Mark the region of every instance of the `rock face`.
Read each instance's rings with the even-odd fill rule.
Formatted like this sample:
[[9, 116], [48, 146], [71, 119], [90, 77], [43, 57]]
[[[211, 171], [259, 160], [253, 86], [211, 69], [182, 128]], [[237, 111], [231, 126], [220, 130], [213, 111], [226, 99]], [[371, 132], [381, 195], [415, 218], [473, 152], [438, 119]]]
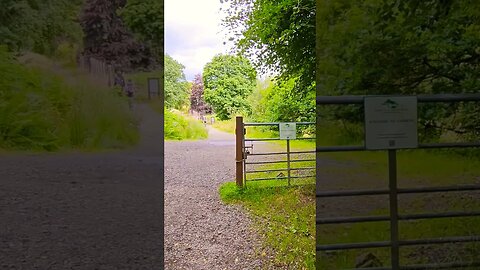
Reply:
[[84, 48], [83, 55], [96, 58], [114, 66], [115, 70], [126, 71], [143, 68], [147, 69], [154, 64], [153, 57], [150, 48], [135, 39], [127, 29], [121, 18], [117, 14], [117, 10], [125, 5], [126, 0], [87, 0], [80, 17], [80, 21], [84, 34]]
[[383, 266], [381, 262], [374, 254], [370, 253], [366, 253], [361, 255], [356, 258], [355, 267], [356, 268], [362, 268], [379, 267]]

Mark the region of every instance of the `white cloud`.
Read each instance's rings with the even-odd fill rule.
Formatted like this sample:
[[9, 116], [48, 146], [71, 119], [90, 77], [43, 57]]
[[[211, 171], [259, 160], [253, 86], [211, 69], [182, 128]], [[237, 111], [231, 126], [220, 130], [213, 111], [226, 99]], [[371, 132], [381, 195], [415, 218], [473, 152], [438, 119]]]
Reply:
[[215, 54], [228, 52], [228, 48], [222, 44], [224, 35], [222, 26], [220, 25], [223, 15], [219, 12], [221, 5], [220, 0], [165, 0], [165, 51], [176, 60], [185, 66], [185, 73], [188, 80], [193, 80], [195, 74], [201, 73], [204, 65], [212, 59]]

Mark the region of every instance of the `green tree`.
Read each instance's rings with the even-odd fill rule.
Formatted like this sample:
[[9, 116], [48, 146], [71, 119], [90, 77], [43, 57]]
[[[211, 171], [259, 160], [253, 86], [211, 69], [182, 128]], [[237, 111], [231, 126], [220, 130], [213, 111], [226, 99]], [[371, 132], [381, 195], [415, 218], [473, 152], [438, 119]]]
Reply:
[[163, 47], [164, 39], [163, 41], [164, 25], [164, 10], [163, 1], [153, 0], [128, 0], [126, 5], [119, 12], [125, 23], [133, 33], [139, 36], [140, 39], [151, 47], [154, 52], [154, 54], [157, 58], [161, 58], [163, 55]]
[[31, 50], [38, 53], [49, 55], [53, 54], [59, 44], [66, 41], [72, 43], [81, 44], [82, 31], [76, 19], [83, 0], [47, 0], [43, 1], [37, 0], [0, 0], [0, 39], [0, 43], [8, 46], [10, 51]]
[[294, 89], [299, 99], [305, 98], [308, 93], [314, 91], [315, 71], [315, 11], [316, 7], [315, 0], [285, 0], [281, 1], [275, 0], [224, 0], [230, 5], [227, 9], [228, 16], [224, 21], [224, 25], [230, 32], [230, 38], [234, 43], [239, 51], [251, 59], [256, 67], [263, 71], [272, 70], [279, 74], [280, 80], [287, 81], [295, 77], [296, 84]]
[[115, 69], [125, 71], [142, 68], [150, 68], [152, 64], [151, 52], [149, 47], [135, 39], [125, 26], [122, 20], [117, 14], [117, 10], [121, 9], [126, 4], [126, 0], [86, 0], [80, 19], [84, 34], [84, 55], [93, 56], [98, 59], [105, 60], [106, 62], [114, 65]]
[[[408, 94], [478, 92], [480, 85], [480, 48], [480, 2], [471, 0], [435, 0], [417, 1], [411, 0], [401, 1], [397, 0], [383, 1], [370, 0], [348, 1], [331, 1], [321, 0], [319, 4], [317, 32], [318, 54], [318, 94], [327, 95], [360, 94]], [[419, 118], [423, 134], [428, 134], [427, 129], [440, 131], [432, 134], [440, 135], [442, 129], [453, 129], [460, 133], [480, 134], [480, 123], [474, 115], [478, 115], [478, 106], [465, 106], [461, 105], [429, 105], [420, 107]], [[350, 119], [352, 121], [361, 121], [360, 109], [335, 110], [336, 118]]]
[[184, 66], [180, 63], [167, 54], [166, 54], [164, 58], [165, 59], [164, 66], [164, 72], [165, 104], [167, 108], [174, 108], [181, 109], [182, 106], [187, 105], [189, 98], [189, 85], [185, 78], [184, 71], [183, 73]]
[[238, 112], [243, 111], [249, 112], [251, 108], [246, 99], [252, 92], [255, 87], [256, 79], [256, 71], [245, 57], [230, 55], [220, 55], [215, 56], [212, 61], [206, 64], [203, 71], [204, 88], [204, 93], [205, 101], [212, 106], [219, 119], [224, 120], [230, 119], [232, 115]]
[[315, 93], [310, 91], [308, 98], [304, 100], [300, 100], [292, 89], [295, 87], [296, 79], [290, 79], [289, 81], [283, 82], [284, 81], [278, 82], [273, 81], [258, 94], [254, 98], [258, 100], [253, 110], [256, 117], [255, 121], [266, 122], [295, 122], [314, 121], [315, 97]]

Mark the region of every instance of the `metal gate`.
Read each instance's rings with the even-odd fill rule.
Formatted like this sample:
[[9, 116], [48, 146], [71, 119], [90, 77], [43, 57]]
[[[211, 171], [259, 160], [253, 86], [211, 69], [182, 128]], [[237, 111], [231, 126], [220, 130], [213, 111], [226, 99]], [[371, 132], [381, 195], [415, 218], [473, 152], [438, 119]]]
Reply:
[[[405, 194], [447, 192], [472, 191], [480, 191], [480, 185], [464, 185], [429, 187], [405, 188], [397, 188], [397, 165], [395, 149], [388, 149], [389, 183], [389, 189], [379, 190], [335, 190], [327, 191], [318, 189], [321, 183], [317, 183], [317, 202], [320, 198], [389, 195], [389, 206], [390, 212], [388, 216], [337, 217], [333, 218], [316, 217], [316, 225], [329, 224], [340, 224], [381, 221], [390, 221], [390, 241], [332, 244], [319, 244], [317, 239], [316, 252], [371, 248], [389, 247], [391, 255], [391, 267], [354, 268], [358, 269], [392, 270], [407, 269], [451, 269], [455, 268], [480, 267], [480, 261], [466, 262], [460, 261], [448, 263], [413, 265], [401, 265], [399, 251], [401, 247], [420, 245], [442, 244], [468, 242], [475, 242], [480, 240], [480, 236], [464, 236], [423, 239], [399, 239], [399, 222], [424, 219], [480, 216], [480, 211], [409, 214], [398, 214], [398, 195]], [[451, 95], [420, 95], [416, 96], [418, 102], [449, 102], [480, 101], [480, 94], [453, 94]], [[324, 96], [316, 98], [317, 105], [364, 104], [364, 99], [368, 96]], [[480, 147], [480, 141], [470, 143], [439, 143], [419, 144], [417, 149], [450, 148], [457, 148]], [[317, 154], [326, 152], [364, 151], [368, 149], [364, 146], [340, 146], [316, 147]]]
[[[309, 154], [314, 154], [316, 150], [306, 151], [291, 151], [290, 139], [286, 139], [286, 152], [256, 152], [254, 148], [254, 143], [258, 142], [279, 141], [283, 139], [279, 138], [246, 138], [246, 127], [271, 126], [279, 126], [281, 123], [244, 123], [242, 116], [236, 116], [236, 183], [238, 187], [245, 187], [248, 180], [250, 181], [286, 180], [288, 187], [293, 179], [308, 178], [316, 177], [314, 173], [315, 167], [301, 166], [309, 162], [315, 162], [314, 157], [309, 158], [304, 155]], [[255, 169], [256, 166], [268, 165], [269, 164], [284, 164], [285, 168], [265, 169]], [[274, 177], [249, 177], [255, 174], [270, 174], [272, 173], [279, 173]], [[301, 126], [315, 125], [315, 122], [296, 122], [295, 124]], [[264, 159], [249, 162], [248, 157], [264, 157]], [[315, 140], [315, 137], [302, 138], [295, 138], [295, 140]], [[267, 157], [283, 157], [279, 159], [272, 160]], [[306, 175], [299, 174], [300, 171], [307, 172]]]

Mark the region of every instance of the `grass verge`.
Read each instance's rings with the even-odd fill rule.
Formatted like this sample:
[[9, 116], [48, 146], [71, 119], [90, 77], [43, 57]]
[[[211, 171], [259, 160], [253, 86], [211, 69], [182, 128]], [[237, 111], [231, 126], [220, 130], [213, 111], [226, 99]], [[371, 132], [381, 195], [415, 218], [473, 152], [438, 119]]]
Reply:
[[272, 181], [258, 182], [250, 184], [247, 189], [239, 189], [234, 183], [230, 182], [223, 184], [220, 188], [220, 195], [223, 201], [227, 203], [236, 203], [240, 204], [244, 207], [252, 214], [256, 230], [263, 236], [265, 248], [272, 251], [275, 255], [272, 264], [276, 267], [288, 267], [288, 269], [314, 269], [315, 261], [315, 254], [314, 250], [315, 242], [315, 202], [314, 197], [315, 189], [315, 185], [304, 185], [288, 187], [284, 186], [278, 186]]
[[165, 117], [164, 130], [165, 134], [164, 135], [166, 140], [192, 140], [205, 139], [209, 136], [207, 130], [201, 121], [188, 116], [178, 111], [165, 109], [160, 107], [160, 102], [156, 101], [148, 102], [152, 108], [159, 113], [161, 113], [163, 109]]
[[[478, 159], [459, 155], [452, 151], [440, 150], [402, 150], [397, 152], [398, 180], [400, 187], [436, 186], [479, 183], [480, 163]], [[354, 163], [355, 165], [348, 168], [321, 168], [333, 179], [343, 178], [348, 179], [341, 188], [351, 189], [360, 188], [365, 189], [384, 188], [388, 187], [388, 163], [386, 151], [369, 152], [321, 153], [322, 158]], [[419, 239], [479, 235], [480, 231], [479, 225], [480, 217], [467, 217], [465, 218], [448, 218], [408, 221], [400, 221], [400, 239]], [[451, 194], [439, 193], [400, 196], [399, 211], [404, 214], [424, 213], [452, 211], [474, 211], [480, 209], [478, 195], [471, 192], [456, 193]], [[462, 260], [467, 262], [480, 259], [478, 252], [480, 244], [476, 243], [463, 243], [459, 244], [428, 245], [407, 247], [401, 247], [401, 259], [402, 265], [453, 262]], [[389, 222], [370, 222], [364, 223], [341, 225], [321, 225], [317, 230], [318, 242], [324, 244], [366, 242], [375, 241], [386, 241], [390, 239]], [[317, 269], [337, 269], [354, 268], [356, 259], [361, 255], [372, 253], [387, 267], [390, 263], [390, 250], [386, 248], [331, 252], [319, 252]], [[338, 128], [329, 127], [330, 134], [321, 135], [320, 145], [332, 145], [359, 144]], [[335, 216], [346, 216], [355, 215], [352, 211], [356, 211], [369, 201], [361, 198], [351, 198], [345, 208], [336, 206]], [[384, 201], [374, 205], [377, 209], [363, 215], [388, 215], [388, 198], [384, 197]], [[327, 199], [323, 199], [321, 204], [333, 204]], [[352, 205], [359, 206], [348, 209]]]
[[0, 147], [5, 150], [46, 151], [53, 151], [73, 149], [86, 150], [114, 149], [127, 147], [136, 143], [139, 137], [136, 122], [125, 101], [108, 88], [90, 82], [87, 75], [77, 70], [67, 70], [44, 56], [33, 54], [27, 54], [22, 57], [23, 64], [4, 49], [0, 47]]
[[[263, 238], [264, 248], [273, 254], [272, 267], [280, 267], [290, 269], [315, 269], [315, 195], [315, 181], [313, 177], [291, 179], [291, 186], [287, 185], [287, 179], [255, 181], [248, 181], [248, 179], [260, 178], [285, 177], [287, 173], [286, 170], [282, 172], [264, 172], [248, 174], [246, 188], [242, 189], [237, 188], [235, 183], [226, 183], [220, 187], [220, 197], [227, 203], [236, 203], [241, 205], [250, 212], [255, 224], [255, 228]], [[246, 127], [246, 138], [274, 138], [279, 136], [278, 132], [262, 127]], [[308, 149], [313, 150], [315, 145], [315, 141], [298, 141], [292, 140], [290, 144], [292, 151]], [[233, 134], [236, 126], [234, 120], [214, 122], [213, 127]], [[286, 163], [258, 165], [254, 170], [282, 170], [286, 169]], [[291, 164], [292, 168], [315, 167], [315, 162], [296, 162]], [[291, 176], [313, 175], [313, 170], [293, 170]], [[286, 141], [272, 141], [272, 143], [285, 146]], [[295, 159], [300, 157], [291, 157]]]

